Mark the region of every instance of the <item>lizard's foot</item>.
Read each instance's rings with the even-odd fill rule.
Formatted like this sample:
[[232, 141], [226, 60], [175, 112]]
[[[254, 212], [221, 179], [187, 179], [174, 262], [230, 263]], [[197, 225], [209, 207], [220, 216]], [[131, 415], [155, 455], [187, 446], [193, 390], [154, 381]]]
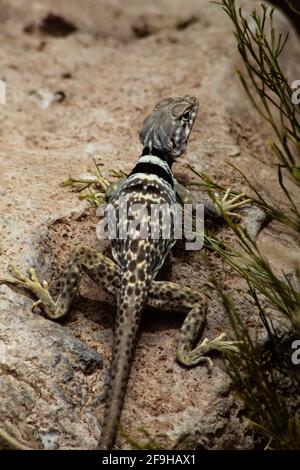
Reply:
[[224, 214], [239, 220], [241, 219], [241, 215], [233, 211], [236, 209], [241, 208], [251, 203], [251, 199], [247, 198], [245, 199], [246, 194], [242, 192], [238, 194], [233, 197], [230, 197], [231, 188], [228, 188], [225, 193], [223, 197], [215, 193], [215, 203], [220, 211], [222, 216]]
[[237, 353], [239, 352], [238, 346], [242, 342], [236, 341], [225, 340], [226, 334], [222, 332], [219, 336], [212, 340], [204, 339], [201, 344], [191, 351], [182, 354], [177, 356], [177, 360], [184, 365], [189, 367], [193, 367], [202, 362], [206, 362], [209, 366], [213, 365], [212, 359], [205, 354], [215, 350], [222, 352], [227, 352], [229, 351]]
[[34, 269], [32, 268], [29, 269], [29, 277], [24, 276], [18, 269], [13, 266], [10, 266], [10, 270], [15, 277], [10, 278], [6, 278], [0, 279], [0, 284], [11, 284], [23, 287], [31, 292], [38, 300], [33, 304], [32, 309], [34, 309], [38, 304], [42, 307], [48, 317], [53, 319], [58, 318], [63, 315], [57, 310], [56, 305], [51, 296], [48, 289], [48, 284], [44, 279], [41, 284], [36, 276]]

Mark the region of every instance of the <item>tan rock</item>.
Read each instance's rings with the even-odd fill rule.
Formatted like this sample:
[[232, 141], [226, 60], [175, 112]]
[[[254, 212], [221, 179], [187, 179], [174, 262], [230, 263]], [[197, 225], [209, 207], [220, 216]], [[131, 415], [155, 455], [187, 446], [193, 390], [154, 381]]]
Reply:
[[[7, 90], [7, 104], [1, 105], [2, 121], [0, 135], [1, 274], [6, 274], [10, 261], [23, 270], [32, 266], [54, 286], [69, 250], [77, 241], [105, 248], [96, 240], [96, 212], [60, 183], [69, 176], [82, 174], [93, 165], [92, 156], [102, 163], [106, 176], [111, 168], [129, 171], [140, 153], [137, 131], [145, 116], [158, 100], [169, 95], [196, 94], [200, 100], [200, 113], [189, 144], [188, 153], [175, 168], [176, 175], [188, 174], [183, 165], [188, 162], [224, 185], [249, 192], [244, 180], [227, 165], [227, 155], [269, 197], [284, 206], [284, 197], [278, 190], [275, 160], [265, 144], [272, 134], [269, 128], [251, 109], [235, 75], [235, 67], [238, 62], [231, 24], [219, 7], [207, 1], [164, 0], [155, 2], [133, 0], [108, 2], [103, 0], [74, 1], [45, 0], [41, 2], [12, 0], [1, 3], [0, 56], [2, 74]], [[84, 281], [68, 318], [59, 325], [29, 311], [33, 301], [21, 291], [16, 292], [5, 286], [0, 287], [0, 425], [15, 437], [35, 448], [95, 448], [100, 434], [100, 425], [103, 409], [99, 398], [103, 390], [110, 351], [115, 310], [109, 297], [88, 280]], [[211, 372], [204, 365], [188, 371], [175, 363], [176, 342], [183, 317], [145, 312], [120, 426], [128, 436], [141, 443], [148, 440], [139, 428], [146, 430], [153, 440], [166, 448], [191, 446], [201, 448], [251, 448], [253, 444], [251, 434], [239, 417], [240, 404], [230, 391], [230, 385], [221, 360], [216, 357]], [[201, 289], [209, 274], [199, 253], [189, 253], [183, 257], [174, 257], [161, 274], [164, 278]], [[257, 323], [257, 315], [247, 295], [247, 286], [213, 254], [209, 254], [216, 273], [236, 300], [249, 325]], [[230, 327], [216, 294], [211, 291], [206, 336], [211, 338]], [[48, 13], [59, 15], [75, 25], [77, 30], [63, 37], [55, 37], [37, 27]], [[65, 100], [50, 100], [48, 106], [37, 106], [32, 96], [42, 96], [45, 89], [51, 96], [63, 91]], [[261, 235], [266, 243], [274, 237], [271, 227]], [[118, 436], [116, 448], [129, 448], [124, 437]], [[293, 250], [296, 245], [287, 233], [283, 242]], [[222, 229], [227, 240], [232, 241], [233, 236]], [[297, 197], [296, 189], [288, 182], [290, 191]]]

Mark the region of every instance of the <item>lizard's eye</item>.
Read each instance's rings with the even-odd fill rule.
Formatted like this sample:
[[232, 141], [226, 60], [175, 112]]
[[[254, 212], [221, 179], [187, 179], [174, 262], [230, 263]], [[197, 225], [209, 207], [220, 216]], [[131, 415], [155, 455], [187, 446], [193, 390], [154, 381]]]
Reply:
[[188, 111], [184, 112], [182, 115], [182, 119], [185, 121], [189, 120], [190, 116], [190, 112]]

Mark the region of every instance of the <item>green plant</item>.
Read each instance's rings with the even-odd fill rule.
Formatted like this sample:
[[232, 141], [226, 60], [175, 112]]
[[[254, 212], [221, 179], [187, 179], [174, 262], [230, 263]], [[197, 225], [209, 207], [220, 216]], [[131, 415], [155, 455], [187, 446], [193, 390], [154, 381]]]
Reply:
[[[225, 244], [212, 234], [205, 234], [205, 243], [208, 248], [212, 249], [246, 281], [256, 309], [263, 325], [268, 341], [262, 344], [248, 330], [235, 306], [233, 301], [222, 286], [214, 279], [225, 309], [229, 316], [235, 337], [241, 344], [239, 356], [228, 354], [228, 372], [245, 404], [249, 423], [266, 436], [265, 449], [300, 449], [300, 403], [299, 392], [300, 381], [299, 366], [292, 365], [290, 348], [292, 339], [300, 336], [300, 294], [294, 284], [300, 284], [300, 263], [295, 262], [294, 283], [285, 274], [280, 278], [273, 271], [268, 261], [261, 253], [256, 244], [242, 227], [233, 223], [227, 215], [223, 213], [224, 218], [236, 237], [239, 247], [234, 248]], [[239, 70], [238, 75], [246, 94], [257, 111], [273, 128], [277, 140], [270, 145], [278, 160], [278, 183], [289, 203], [289, 210], [285, 212], [266, 201], [265, 197], [244, 177], [257, 197], [251, 201], [262, 209], [272, 218], [277, 220], [291, 231], [299, 240], [300, 226], [300, 217], [297, 205], [284, 182], [283, 168], [287, 169], [294, 183], [300, 185], [300, 132], [299, 107], [292, 103], [292, 90], [281, 69], [279, 58], [288, 39], [276, 33], [273, 23], [274, 11], [261, 4], [261, 15], [254, 10], [251, 14], [251, 26], [243, 14], [241, 9], [237, 10], [235, 0], [222, 0], [221, 6], [232, 22], [239, 52], [244, 63], [245, 75]], [[284, 337], [280, 337], [267, 314], [266, 304], [285, 315], [291, 322], [291, 333]], [[224, 193], [224, 189], [205, 175], [192, 171], [200, 178], [196, 182], [196, 186], [204, 187], [216, 204], [215, 191]]]
[[[292, 365], [290, 348], [293, 338], [300, 336], [300, 294], [294, 284], [286, 274], [281, 277], [275, 274], [268, 261], [262, 254], [256, 244], [242, 227], [233, 223], [226, 213], [222, 213], [225, 221], [236, 237], [237, 247], [230, 246], [222, 241], [214, 233], [205, 233], [205, 246], [216, 253], [245, 280], [268, 341], [258, 341], [254, 332], [248, 330], [235, 306], [233, 301], [217, 280], [213, 279], [229, 317], [235, 339], [241, 343], [239, 356], [228, 353], [227, 371], [245, 404], [247, 420], [261, 434], [265, 436], [265, 449], [300, 449], [300, 400], [299, 396], [300, 382], [299, 366]], [[284, 168], [294, 183], [300, 186], [300, 134], [299, 107], [292, 103], [292, 90], [281, 68], [279, 58], [286, 44], [288, 38], [276, 33], [273, 22], [273, 10], [261, 5], [261, 15], [254, 10], [251, 15], [251, 28], [241, 10], [236, 9], [235, 0], [224, 0], [219, 3], [232, 22], [239, 52], [244, 63], [245, 73], [238, 71], [238, 75], [246, 94], [257, 111], [271, 126], [275, 135], [275, 141], [270, 145], [277, 159], [278, 188], [283, 191], [289, 206], [289, 210], [282, 210], [266, 200], [265, 196], [259, 192], [249, 180], [243, 175], [256, 197], [251, 202], [264, 210], [270, 218], [275, 219], [286, 227], [299, 239], [300, 229], [300, 215], [297, 204], [292, 198], [285, 180]], [[97, 166], [97, 174], [93, 174], [90, 180], [68, 180], [67, 185], [79, 184], [80, 188], [88, 190], [87, 198], [96, 205], [103, 202], [103, 197], [107, 184]], [[212, 181], [207, 175], [200, 174], [190, 167], [197, 177], [196, 181], [190, 182], [189, 186], [206, 190], [216, 204], [215, 192], [224, 193], [226, 189]], [[267, 314], [267, 305], [283, 314], [291, 322], [291, 330], [289, 335], [281, 337]], [[294, 280], [300, 284], [300, 264], [295, 263]], [[132, 440], [130, 444], [138, 449], [144, 446]], [[154, 442], [148, 441], [145, 448], [151, 448]]]
[[[271, 147], [279, 161], [279, 169], [285, 168], [297, 184], [300, 184], [300, 125], [299, 118], [300, 110], [299, 105], [295, 105], [292, 100], [293, 91], [280, 66], [280, 58], [289, 36], [283, 37], [275, 31], [273, 17], [275, 12], [262, 3], [261, 8], [260, 16], [255, 9], [251, 12], [251, 24], [244, 16], [241, 7], [238, 11], [234, 0], [223, 0], [219, 4], [232, 21], [238, 49], [244, 65], [245, 74], [238, 70], [238, 75], [245, 91], [256, 111], [272, 126], [277, 140], [271, 143]], [[276, 113], [280, 115], [277, 120]]]

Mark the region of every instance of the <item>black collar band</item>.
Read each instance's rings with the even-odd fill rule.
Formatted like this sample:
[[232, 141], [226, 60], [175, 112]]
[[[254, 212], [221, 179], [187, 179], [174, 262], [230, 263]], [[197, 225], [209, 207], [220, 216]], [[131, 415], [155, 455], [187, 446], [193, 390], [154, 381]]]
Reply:
[[155, 156], [168, 163], [171, 168], [172, 163], [173, 163], [172, 159], [168, 153], [166, 152], [164, 152], [154, 147], [150, 150], [150, 149], [148, 146], [143, 148], [142, 156], [147, 155], [151, 155]]
[[163, 168], [160, 164], [156, 163], [146, 162], [140, 162], [138, 161], [136, 165], [132, 171], [129, 176], [139, 173], [143, 173], [147, 175], [155, 175], [159, 177], [161, 179], [169, 183], [172, 188], [174, 187], [174, 183], [171, 172]]

